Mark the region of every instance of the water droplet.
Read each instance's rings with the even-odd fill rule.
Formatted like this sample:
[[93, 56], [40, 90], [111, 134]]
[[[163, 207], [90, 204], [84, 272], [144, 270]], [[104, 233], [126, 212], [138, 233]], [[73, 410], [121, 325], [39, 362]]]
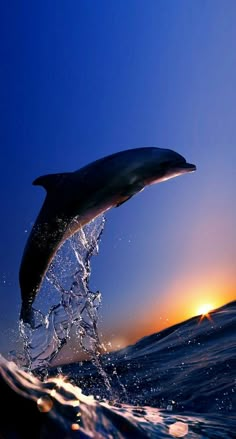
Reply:
[[169, 434], [174, 437], [183, 437], [188, 434], [188, 425], [182, 422], [178, 421], [171, 425], [170, 424], [169, 430]]
[[38, 408], [40, 412], [45, 413], [49, 412], [51, 410], [53, 406], [53, 402], [49, 395], [44, 395], [38, 399], [37, 402]]
[[76, 431], [78, 431], [80, 427], [79, 426], [78, 424], [74, 423], [71, 425], [71, 430]]

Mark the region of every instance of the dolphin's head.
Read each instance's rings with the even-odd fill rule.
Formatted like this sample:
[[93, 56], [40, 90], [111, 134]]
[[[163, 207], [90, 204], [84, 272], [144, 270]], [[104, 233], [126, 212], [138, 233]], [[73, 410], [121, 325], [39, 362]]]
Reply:
[[178, 153], [174, 151], [168, 149], [156, 148], [144, 148], [143, 152], [145, 155], [145, 159], [142, 164], [140, 170], [143, 175], [143, 181], [145, 186], [167, 180], [174, 177], [187, 173], [193, 172], [196, 170], [196, 166], [192, 164], [186, 162], [186, 159]]

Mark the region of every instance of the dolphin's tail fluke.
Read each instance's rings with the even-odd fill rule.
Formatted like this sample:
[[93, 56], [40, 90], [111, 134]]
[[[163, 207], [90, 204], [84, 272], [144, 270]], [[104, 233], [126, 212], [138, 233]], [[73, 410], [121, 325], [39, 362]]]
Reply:
[[33, 329], [34, 325], [34, 312], [31, 304], [24, 304], [23, 302], [21, 309], [20, 320], [22, 320], [24, 324], [29, 324]]

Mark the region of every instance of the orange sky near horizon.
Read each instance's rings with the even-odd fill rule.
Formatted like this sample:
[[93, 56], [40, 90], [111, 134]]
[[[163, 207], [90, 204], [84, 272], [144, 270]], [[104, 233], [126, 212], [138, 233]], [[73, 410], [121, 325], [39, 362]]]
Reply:
[[[200, 289], [197, 288], [192, 290], [191, 294], [186, 295], [185, 299], [168, 301], [168, 306], [162, 309], [162, 307], [156, 310], [152, 309], [149, 314], [150, 318], [147, 320], [147, 314], [143, 315], [135, 315], [132, 321], [125, 323], [120, 327], [114, 328], [114, 331], [111, 332], [104, 330], [101, 340], [109, 351], [117, 350], [132, 344], [144, 337], [161, 331], [176, 324], [198, 315], [199, 308], [205, 304], [210, 304], [214, 310], [235, 300], [236, 300], [236, 288], [230, 285], [226, 287], [227, 293], [223, 295], [222, 290], [223, 286], [215, 286], [214, 289], [207, 289], [207, 284], [205, 289], [201, 290], [205, 293], [199, 294]], [[54, 364], [55, 365], [76, 361], [81, 361], [87, 358], [83, 352], [76, 352], [75, 341], [73, 338], [68, 343], [65, 350], [62, 350], [57, 357]]]
[[168, 293], [160, 295], [157, 294], [152, 303], [149, 303], [146, 310], [142, 315], [140, 312], [132, 316], [127, 324], [123, 323], [120, 327], [116, 327], [113, 332], [114, 339], [109, 332], [107, 336], [105, 330], [104, 339], [113, 338], [112, 347], [116, 348], [123, 347], [128, 344], [132, 344], [144, 336], [158, 332], [177, 323], [184, 321], [199, 314], [199, 308], [206, 304], [211, 305], [212, 309], [216, 309], [226, 304], [236, 300], [236, 282], [227, 282], [227, 275], [218, 272], [215, 276], [209, 276], [197, 282], [189, 275], [186, 279], [186, 274], [184, 280], [180, 278], [171, 284]]
[[112, 334], [104, 332], [104, 341], [110, 340], [112, 349], [118, 349], [134, 343], [143, 337], [163, 330], [171, 326], [184, 321], [199, 314], [199, 308], [206, 304], [212, 305], [212, 309], [216, 309], [226, 304], [236, 300], [235, 288], [234, 290], [228, 290], [228, 293], [223, 297], [219, 295], [216, 296], [212, 293], [206, 293], [205, 298], [195, 297], [193, 295], [189, 295], [186, 300], [173, 302], [169, 304], [169, 308], [165, 310], [157, 309], [157, 311], [152, 310], [148, 319], [147, 316], [135, 316], [131, 325], [130, 323], [119, 328], [115, 328]]

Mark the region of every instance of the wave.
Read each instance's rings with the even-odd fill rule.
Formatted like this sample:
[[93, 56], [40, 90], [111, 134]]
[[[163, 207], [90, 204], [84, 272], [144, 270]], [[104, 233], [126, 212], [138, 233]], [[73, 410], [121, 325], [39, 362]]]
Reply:
[[156, 438], [185, 437], [189, 439], [233, 439], [236, 426], [236, 420], [229, 417], [226, 425], [224, 416], [208, 416], [192, 414], [185, 415], [173, 414], [167, 411], [145, 406], [143, 407], [120, 404], [113, 405], [106, 402], [97, 402], [93, 396], [85, 396], [79, 388], [66, 381], [65, 377], [55, 377], [43, 382], [30, 374], [19, 369], [15, 363], [6, 361], [3, 357], [0, 357], [0, 380], [1, 412], [0, 433], [2, 438], [40, 438], [44, 439], [89, 438], [107, 439], [112, 438], [126, 439], [130, 438]]
[[[211, 320], [205, 319], [201, 321], [199, 317], [195, 317], [157, 333], [145, 337], [133, 345], [121, 350], [103, 357], [103, 366], [106, 373], [110, 378], [111, 388], [121, 402], [128, 402], [132, 404], [147, 405], [183, 412], [189, 411], [199, 413], [221, 413], [230, 414], [235, 413], [236, 401], [236, 381], [235, 377], [236, 363], [236, 348], [235, 339], [236, 317], [236, 301], [211, 313]], [[62, 371], [86, 392], [90, 392], [103, 398], [107, 396], [103, 383], [93, 365], [89, 362], [85, 362], [81, 365], [73, 364], [62, 366]], [[125, 395], [120, 387], [117, 376], [125, 389]]]

